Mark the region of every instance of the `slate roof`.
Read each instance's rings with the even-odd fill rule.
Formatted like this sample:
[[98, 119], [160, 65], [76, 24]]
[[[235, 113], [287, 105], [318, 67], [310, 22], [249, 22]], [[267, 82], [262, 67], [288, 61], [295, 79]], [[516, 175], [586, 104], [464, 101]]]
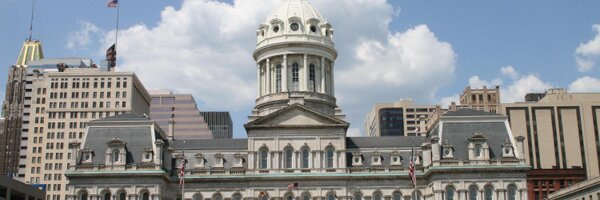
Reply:
[[242, 150], [247, 151], [248, 147], [248, 143], [247, 139], [199, 139], [195, 140], [178, 140], [172, 141], [170, 146], [174, 149], [178, 149], [201, 150]]
[[464, 160], [468, 160], [468, 150], [469, 138], [475, 133], [482, 133], [488, 139], [486, 141], [490, 148], [490, 159], [497, 159], [502, 157], [502, 144], [504, 144], [505, 139], [510, 139], [504, 122], [498, 122], [444, 122], [442, 129], [442, 137], [440, 141], [443, 142], [447, 140], [449, 144], [453, 145], [454, 151], [454, 159]]
[[117, 115], [105, 118], [101, 118], [90, 122], [104, 122], [123, 121], [150, 121], [152, 120], [148, 117], [143, 117], [145, 116], [141, 115], [130, 113], [126, 113], [118, 115]]
[[501, 115], [488, 112], [481, 111], [470, 109], [460, 109], [456, 111], [451, 111], [447, 113], [444, 115], [442, 116], [501, 116]]
[[405, 147], [410, 147], [412, 146], [419, 147], [427, 139], [419, 136], [387, 136], [383, 137], [346, 137], [346, 149], [357, 148], [384, 148]]
[[126, 144], [127, 155], [126, 164], [141, 163], [142, 158], [142, 154], [145, 148], [152, 148], [153, 146], [152, 135], [150, 126], [132, 126], [128, 127], [89, 127], [89, 129], [83, 148], [93, 150], [93, 157], [92, 164], [100, 165], [105, 164], [105, 154], [108, 147], [107, 142], [111, 141], [114, 138], [118, 138]]

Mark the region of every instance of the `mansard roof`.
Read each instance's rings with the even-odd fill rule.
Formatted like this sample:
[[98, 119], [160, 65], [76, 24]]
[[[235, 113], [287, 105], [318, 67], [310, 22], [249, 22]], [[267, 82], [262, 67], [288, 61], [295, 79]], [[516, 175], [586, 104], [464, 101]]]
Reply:
[[142, 163], [142, 154], [146, 148], [153, 148], [154, 141], [153, 140], [151, 126], [126, 126], [104, 127], [95, 127], [93, 126], [89, 128], [82, 148], [93, 150], [94, 156], [91, 164], [101, 165], [105, 164], [106, 152], [109, 147], [106, 143], [116, 139], [125, 144], [125, 148], [127, 152], [126, 160], [126, 164], [138, 163]]
[[426, 138], [418, 136], [387, 136], [383, 137], [346, 137], [346, 148], [349, 149], [372, 148], [389, 148], [412, 147], [412, 146], [420, 148], [421, 144], [425, 142]]
[[125, 114], [115, 115], [110, 117], [93, 120], [90, 122], [106, 122], [125, 121], [151, 121], [151, 120], [148, 116], [140, 115], [132, 113], [123, 113]]
[[175, 149], [198, 150], [233, 150], [248, 151], [248, 142], [245, 138], [243, 139], [208, 139], [186, 140], [177, 140], [171, 141], [171, 148]]
[[489, 147], [490, 155], [490, 159], [497, 159], [502, 157], [502, 146], [505, 140], [510, 138], [505, 122], [445, 122], [442, 127], [441, 132], [442, 130], [440, 141], [447, 141], [450, 145], [454, 146], [454, 158], [461, 160], [468, 160], [468, 149], [469, 139], [473, 137], [474, 134], [483, 134]]

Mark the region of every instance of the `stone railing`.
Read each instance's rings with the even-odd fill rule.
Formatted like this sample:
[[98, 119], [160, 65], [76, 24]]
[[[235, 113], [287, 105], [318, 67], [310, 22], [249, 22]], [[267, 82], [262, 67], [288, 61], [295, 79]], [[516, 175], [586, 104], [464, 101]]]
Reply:
[[287, 92], [274, 93], [270, 94], [264, 95], [257, 99], [255, 103], [258, 105], [269, 102], [274, 101], [281, 100], [285, 100], [296, 97], [302, 97], [306, 100], [317, 100], [332, 103], [330, 104], [335, 104], [336, 99], [329, 95], [328, 94], [312, 92], [294, 91], [289, 91]]
[[320, 36], [313, 35], [297, 34], [285, 34], [277, 36], [271, 37], [270, 37], [260, 40], [257, 44], [256, 48], [259, 49], [266, 46], [275, 44], [293, 42], [300, 42], [307, 43], [305, 42], [328, 46], [333, 48], [334, 47], [334, 43], [328, 38]]

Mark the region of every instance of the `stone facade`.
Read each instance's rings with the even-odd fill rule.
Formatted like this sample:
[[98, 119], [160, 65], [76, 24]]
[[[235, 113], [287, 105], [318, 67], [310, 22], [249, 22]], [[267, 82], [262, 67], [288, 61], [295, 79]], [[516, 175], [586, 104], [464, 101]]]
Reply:
[[[522, 153], [522, 140], [513, 136], [506, 117], [472, 110], [451, 112], [441, 117], [426, 136], [352, 138], [345, 136], [349, 125], [338, 107], [334, 96], [333, 65], [336, 55], [331, 36], [333, 29], [306, 0], [284, 0], [257, 30], [258, 43], [254, 56], [257, 62], [258, 95], [256, 106], [245, 125], [248, 139], [178, 140], [169, 141], [154, 128], [151, 121], [143, 117], [122, 115], [91, 122], [82, 146], [73, 145], [74, 158], [66, 175], [70, 181], [68, 189], [69, 200], [89, 199], [100, 200], [159, 200], [163, 199], [218, 200], [295, 200], [332, 200], [345, 199], [351, 200], [467, 199], [471, 194], [479, 199], [526, 199], [526, 165]], [[414, 165], [416, 182], [409, 176], [411, 161]], [[144, 159], [144, 155], [154, 155], [153, 160]]]

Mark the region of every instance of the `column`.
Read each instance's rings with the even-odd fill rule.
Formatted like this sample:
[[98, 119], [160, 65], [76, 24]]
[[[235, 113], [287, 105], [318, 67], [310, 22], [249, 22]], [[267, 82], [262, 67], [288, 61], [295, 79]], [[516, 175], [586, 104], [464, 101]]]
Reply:
[[303, 66], [302, 70], [303, 72], [302, 81], [300, 82], [301, 86], [301, 91], [308, 91], [308, 80], [309, 72], [307, 60], [307, 54], [304, 54], [303, 57]]
[[320, 68], [320, 91], [321, 93], [325, 93], [325, 58], [323, 57], [321, 57]]
[[271, 77], [271, 71], [270, 60], [268, 57], [266, 60], [266, 93], [269, 94], [271, 93], [271, 88], [272, 84]]
[[282, 72], [282, 92], [287, 92], [288, 90], [288, 79], [287, 81], [288, 76], [287, 67], [288, 69], [287, 58], [287, 54], [285, 54], [283, 55]]
[[335, 96], [335, 88], [334, 73], [334, 64], [335, 64], [333, 60], [331, 63], [331, 78], [330, 76], [331, 82], [330, 80], [331, 84], [331, 96]]
[[260, 63], [257, 63], [257, 78], [256, 76], [257, 84], [257, 98], [261, 96], [261, 92], [260, 88], [261, 84], [260, 77]]
[[322, 157], [323, 151], [319, 150], [317, 151], [316, 152], [316, 160], [317, 160], [315, 168], [324, 168], [322, 167], [323, 165], [323, 161]]

